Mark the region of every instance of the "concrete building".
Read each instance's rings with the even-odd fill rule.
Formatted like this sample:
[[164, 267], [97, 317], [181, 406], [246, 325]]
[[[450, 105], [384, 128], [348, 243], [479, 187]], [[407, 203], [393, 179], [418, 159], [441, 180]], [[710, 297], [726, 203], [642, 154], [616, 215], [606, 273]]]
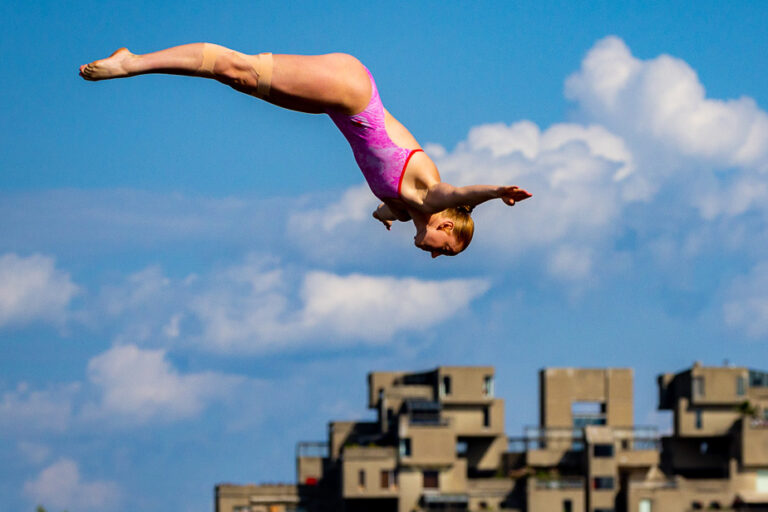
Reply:
[[654, 427], [635, 426], [633, 414], [633, 370], [554, 368], [540, 370], [540, 425], [526, 428], [522, 436], [507, 438], [504, 426], [504, 401], [494, 396], [494, 370], [490, 367], [442, 367], [426, 372], [375, 372], [368, 374], [368, 407], [376, 411], [376, 421], [362, 422], [333, 421], [328, 424], [327, 441], [298, 443], [296, 455], [297, 483], [288, 485], [216, 485], [216, 512], [358, 511], [495, 510], [574, 512], [625, 512], [684, 511], [710, 508], [730, 510], [768, 510], [768, 374], [732, 367], [705, 368], [695, 364], [690, 370], [659, 376], [659, 409], [673, 411], [675, 433], [661, 438]]
[[659, 409], [672, 411], [674, 424], [673, 435], [662, 438], [660, 472], [644, 480], [631, 481], [628, 490], [629, 509], [644, 512], [669, 509], [680, 510], [717, 509], [768, 510], [768, 373], [740, 367], [705, 367], [697, 363], [690, 369], [674, 374], [664, 374], [658, 377], [659, 395]]

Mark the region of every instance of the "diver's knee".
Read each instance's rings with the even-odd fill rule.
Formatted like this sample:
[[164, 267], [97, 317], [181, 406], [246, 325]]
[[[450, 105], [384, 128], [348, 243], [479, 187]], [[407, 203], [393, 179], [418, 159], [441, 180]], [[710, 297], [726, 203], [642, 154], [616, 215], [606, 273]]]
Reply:
[[272, 53], [264, 53], [256, 55], [248, 55], [238, 52], [230, 51], [223, 54], [216, 59], [215, 73], [218, 80], [238, 90], [262, 98], [268, 97], [271, 86], [273, 66]]

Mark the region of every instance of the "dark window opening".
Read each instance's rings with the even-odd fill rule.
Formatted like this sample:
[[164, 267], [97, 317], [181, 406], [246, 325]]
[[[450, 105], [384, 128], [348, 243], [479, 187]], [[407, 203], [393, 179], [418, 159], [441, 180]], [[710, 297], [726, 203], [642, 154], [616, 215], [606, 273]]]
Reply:
[[614, 489], [614, 477], [593, 477], [593, 489], [600, 490], [610, 490]]
[[442, 388], [441, 388], [443, 396], [451, 395], [452, 391], [451, 386], [451, 377], [449, 376], [443, 376], [442, 379]]
[[390, 471], [388, 470], [381, 470], [380, 477], [380, 485], [382, 489], [388, 489], [390, 486]]
[[614, 453], [614, 449], [613, 445], [609, 444], [595, 444], [593, 447], [593, 457], [613, 457]]
[[405, 457], [411, 456], [411, 441], [408, 437], [400, 440], [399, 450], [400, 456]]
[[565, 512], [572, 512], [573, 508], [571, 499], [567, 499], [563, 501], [563, 506], [562, 511]]
[[485, 427], [489, 427], [490, 425], [490, 414], [489, 407], [484, 407], [483, 410], [483, 426]]
[[439, 488], [439, 475], [438, 471], [423, 471], [423, 489], [435, 489]]

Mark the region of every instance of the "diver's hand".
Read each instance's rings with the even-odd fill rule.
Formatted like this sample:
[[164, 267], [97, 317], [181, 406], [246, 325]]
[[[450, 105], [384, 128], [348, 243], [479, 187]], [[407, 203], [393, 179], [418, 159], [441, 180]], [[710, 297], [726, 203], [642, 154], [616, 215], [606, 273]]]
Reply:
[[377, 220], [381, 222], [385, 226], [388, 231], [392, 229], [391, 228], [393, 221], [382, 218], [379, 214], [379, 210], [378, 209], [373, 212], [372, 216]]
[[505, 187], [501, 187], [500, 192], [499, 190], [500, 197], [505, 204], [512, 206], [518, 202], [532, 197], [532, 194], [527, 191], [516, 186], [509, 186]]

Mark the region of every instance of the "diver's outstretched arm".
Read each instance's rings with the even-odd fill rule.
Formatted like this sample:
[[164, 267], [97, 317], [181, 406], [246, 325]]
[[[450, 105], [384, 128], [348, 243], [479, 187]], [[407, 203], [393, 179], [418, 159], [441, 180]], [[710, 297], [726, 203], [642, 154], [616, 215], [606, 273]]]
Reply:
[[533, 195], [523, 189], [513, 186], [474, 185], [461, 187], [456, 187], [444, 182], [440, 182], [429, 189], [424, 200], [424, 206], [431, 211], [438, 212], [448, 208], [463, 206], [469, 206], [473, 208], [480, 204], [493, 199], [501, 199], [505, 203], [511, 206], [518, 202], [529, 198]]

